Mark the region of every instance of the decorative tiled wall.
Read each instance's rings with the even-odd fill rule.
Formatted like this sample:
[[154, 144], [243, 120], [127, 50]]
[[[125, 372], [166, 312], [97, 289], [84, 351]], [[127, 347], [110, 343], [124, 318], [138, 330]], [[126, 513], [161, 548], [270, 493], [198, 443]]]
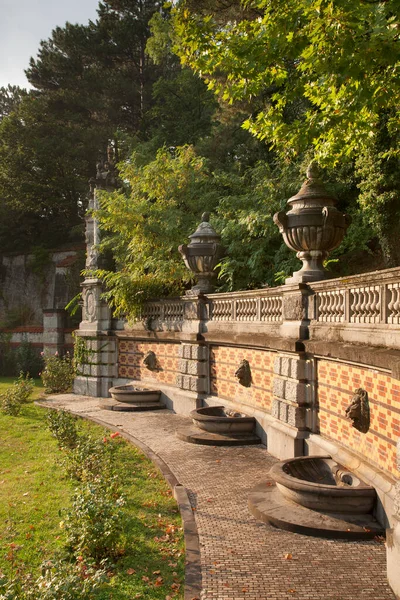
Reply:
[[[237, 402], [241, 401], [249, 405], [271, 412], [272, 398], [272, 385], [274, 360], [276, 353], [268, 351], [220, 346], [212, 346], [210, 350], [210, 380], [211, 394], [220, 398]], [[252, 376], [252, 385], [248, 388], [242, 387], [235, 376], [235, 372], [243, 358], [249, 362]]]
[[[120, 339], [118, 346], [118, 377], [124, 378], [140, 380], [144, 379], [157, 381], [169, 385], [176, 385], [176, 378], [179, 371], [178, 364], [179, 359], [178, 355], [178, 351], [180, 344], [173, 343], [141, 342], [133, 340], [128, 340]], [[157, 359], [157, 369], [152, 371], [149, 370], [142, 364], [145, 354], [150, 351], [154, 351]]]
[[[396, 477], [400, 476], [396, 460], [396, 445], [400, 435], [400, 381], [380, 371], [321, 359], [318, 363], [318, 384], [319, 418], [320, 432], [322, 436], [339, 442], [344, 446], [366, 457], [370, 463]], [[364, 388], [368, 393], [371, 420], [369, 431], [365, 434], [358, 431], [352, 427], [351, 421], [345, 417], [345, 410], [351, 402], [354, 391], [358, 388]]]

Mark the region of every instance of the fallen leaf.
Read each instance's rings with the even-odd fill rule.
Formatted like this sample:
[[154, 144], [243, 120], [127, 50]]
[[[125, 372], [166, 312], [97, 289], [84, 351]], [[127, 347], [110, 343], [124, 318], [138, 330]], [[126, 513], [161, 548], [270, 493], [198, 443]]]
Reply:
[[142, 581], [147, 582], [151, 581], [150, 580], [148, 576], [142, 576]]
[[161, 571], [157, 570], [159, 571], [153, 571], [153, 575], [160, 575]]
[[181, 586], [179, 585], [181, 584], [175, 583], [174, 583], [170, 585], [171, 589], [178, 590], [179, 590]]
[[131, 568], [128, 568], [126, 572], [129, 575], [135, 574], [136, 573], [135, 569]]

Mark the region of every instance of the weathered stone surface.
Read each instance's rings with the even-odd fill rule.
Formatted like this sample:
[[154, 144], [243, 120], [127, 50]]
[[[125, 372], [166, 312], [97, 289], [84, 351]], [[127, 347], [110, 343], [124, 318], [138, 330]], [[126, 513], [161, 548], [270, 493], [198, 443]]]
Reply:
[[208, 348], [205, 346], [196, 345], [192, 345], [191, 350], [191, 358], [194, 360], [204, 361], [208, 360]]
[[307, 298], [300, 292], [294, 294], [290, 294], [283, 296], [283, 316], [284, 320], [293, 321], [300, 321], [307, 318]]
[[183, 357], [187, 359], [190, 359], [191, 357], [191, 345], [185, 344], [183, 346]]
[[300, 382], [293, 379], [285, 379], [281, 377], [275, 377], [273, 381], [273, 392], [276, 397], [295, 403], [304, 404], [311, 402], [312, 398], [312, 386], [309, 384], [304, 382]]
[[272, 416], [278, 419], [279, 419], [280, 411], [280, 401], [275, 398], [274, 398], [272, 402], [272, 408], [271, 412]]
[[179, 369], [181, 373], [186, 374], [188, 373], [188, 368], [189, 360], [185, 359], [183, 359], [179, 361]]
[[288, 412], [287, 423], [290, 425], [299, 429], [306, 429], [306, 409], [303, 407], [288, 405]]
[[273, 381], [273, 394], [279, 398], [285, 398], [285, 382], [286, 380], [282, 378], [275, 377]]

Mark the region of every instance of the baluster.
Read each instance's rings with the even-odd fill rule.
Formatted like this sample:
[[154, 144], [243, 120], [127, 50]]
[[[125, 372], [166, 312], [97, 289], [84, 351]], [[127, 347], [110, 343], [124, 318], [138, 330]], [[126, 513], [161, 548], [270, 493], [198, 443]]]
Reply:
[[356, 321], [359, 322], [361, 314], [362, 296], [361, 290], [359, 289], [358, 288], [355, 292], [357, 299], [355, 307], [355, 313]]
[[366, 315], [365, 311], [367, 298], [367, 293], [365, 288], [360, 288], [360, 293], [361, 301], [359, 310], [360, 322], [366, 322]]
[[325, 310], [324, 312], [325, 302], [326, 298], [324, 293], [320, 293], [319, 295], [318, 293], [318, 317], [319, 315], [321, 321], [325, 320], [324, 319]]
[[395, 289], [394, 287], [395, 295], [395, 299], [393, 309], [393, 316], [395, 320], [396, 324], [398, 321], [400, 309], [400, 296], [398, 284], [397, 283]]
[[341, 298], [340, 315], [340, 320], [341, 322], [345, 320], [345, 291], [341, 292]]
[[334, 292], [331, 292], [333, 300], [332, 307], [332, 312], [331, 321], [336, 322], [338, 321], [338, 312], [340, 301], [340, 297], [338, 292], [336, 291], [332, 291]]
[[365, 289], [364, 311], [365, 315], [364, 316], [365, 322], [371, 322], [372, 310], [372, 309], [371, 286]]
[[373, 298], [372, 309], [374, 318], [374, 322], [379, 322], [380, 318], [380, 287], [376, 286], [375, 286], [373, 290]]
[[331, 292], [328, 291], [326, 294], [326, 299], [327, 299], [325, 311], [326, 313], [326, 321], [329, 322], [332, 320], [332, 315], [333, 301], [334, 299]]

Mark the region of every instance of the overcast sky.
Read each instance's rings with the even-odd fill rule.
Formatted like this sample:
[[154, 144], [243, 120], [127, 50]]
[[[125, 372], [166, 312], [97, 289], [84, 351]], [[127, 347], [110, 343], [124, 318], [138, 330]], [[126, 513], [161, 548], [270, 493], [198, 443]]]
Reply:
[[66, 22], [86, 24], [90, 19], [94, 20], [97, 16], [96, 11], [98, 4], [98, 0], [0, 0], [0, 87], [8, 84], [19, 85], [23, 87], [29, 87], [23, 70], [29, 66], [30, 56], [36, 56], [41, 40], [49, 38], [52, 30], [57, 26], [63, 26]]

